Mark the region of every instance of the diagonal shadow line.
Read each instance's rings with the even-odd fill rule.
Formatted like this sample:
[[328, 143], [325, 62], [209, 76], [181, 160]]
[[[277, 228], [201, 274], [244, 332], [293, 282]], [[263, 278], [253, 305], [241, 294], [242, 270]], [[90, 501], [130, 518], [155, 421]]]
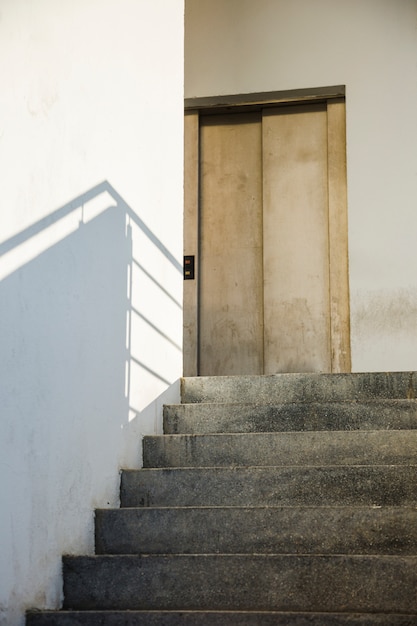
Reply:
[[106, 192], [116, 201], [118, 207], [123, 210], [176, 269], [182, 274], [183, 270], [182, 265], [178, 261], [142, 220], [137, 216], [133, 210], [123, 199], [112, 186], [108, 181], [103, 181], [86, 192], [82, 194], [63, 206], [0, 244], [0, 256], [1, 256], [43, 231], [99, 195]]
[[167, 385], [171, 385], [173, 381], [170, 381], [164, 378], [147, 366], [142, 362], [135, 358], [131, 356], [130, 359], [139, 366], [148, 372], [153, 376], [157, 378]]
[[119, 206], [123, 207], [128, 215], [135, 223], [163, 254], [180, 273], [183, 274], [183, 267], [167, 248], [162, 243], [147, 226], [136, 214], [111, 185], [108, 181], [105, 181], [106, 189], [110, 195], [114, 198]]
[[162, 337], [167, 341], [173, 345], [177, 350], [182, 351], [182, 348], [177, 344], [167, 335], [163, 332], [155, 325], [145, 316], [141, 313], [134, 307], [132, 306], [131, 308], [132, 312], [136, 314], [139, 317]]
[[0, 256], [6, 253], [54, 224], [94, 198], [108, 190], [105, 181], [87, 191], [55, 211], [8, 239], [0, 244]]
[[153, 276], [135, 259], [133, 257], [132, 261], [156, 286], [179, 308], [182, 310], [182, 306]]

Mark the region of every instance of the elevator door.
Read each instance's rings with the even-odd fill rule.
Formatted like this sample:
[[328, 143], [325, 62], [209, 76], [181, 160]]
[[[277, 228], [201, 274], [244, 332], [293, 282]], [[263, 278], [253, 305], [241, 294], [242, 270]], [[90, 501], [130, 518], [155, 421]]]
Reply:
[[199, 258], [198, 301], [198, 374], [203, 375], [265, 374], [281, 372], [332, 371], [332, 335], [330, 281], [328, 127], [327, 103], [267, 108], [257, 112], [199, 116]]

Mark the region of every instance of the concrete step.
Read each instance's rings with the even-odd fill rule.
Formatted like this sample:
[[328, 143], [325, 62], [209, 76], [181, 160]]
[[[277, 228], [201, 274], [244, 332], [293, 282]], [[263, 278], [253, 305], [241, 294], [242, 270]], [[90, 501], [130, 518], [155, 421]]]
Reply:
[[99, 607], [103, 610], [202, 610], [305, 611], [388, 612], [417, 613], [417, 556], [340, 556], [264, 555], [214, 555], [134, 556], [115, 556], [64, 557], [64, 608], [80, 610], [93, 610]]
[[28, 613], [26, 622], [27, 626], [178, 626], [327, 626], [417, 626], [417, 615], [405, 614], [397, 614], [317, 613], [262, 612], [179, 611], [94, 611], [85, 612], [67, 611], [33, 612]]
[[267, 376], [194, 377], [182, 379], [181, 396], [183, 403], [206, 402], [232, 402], [242, 403], [253, 402], [263, 404], [290, 402], [317, 402], [367, 400], [372, 398], [413, 399], [417, 396], [417, 372], [376, 372], [371, 373], [337, 374], [319, 374], [315, 373], [299, 374], [278, 374]]
[[135, 508], [96, 510], [96, 554], [176, 554], [240, 553], [251, 554], [283, 553], [292, 554], [384, 554], [410, 555], [417, 554], [417, 509], [413, 507], [278, 507], [242, 508], [236, 507], [204, 508]]
[[162, 506], [259, 506], [290, 505], [346, 505], [417, 506], [417, 466], [393, 466], [379, 465], [375, 466], [279, 467], [264, 467], [148, 469], [123, 471], [121, 477], [121, 503], [123, 507]]
[[370, 401], [327, 402], [323, 403], [314, 402], [276, 403], [265, 404], [253, 403], [196, 403], [176, 405], [165, 405], [164, 410], [164, 433], [170, 434], [226, 433], [331, 430], [352, 430], [417, 429], [417, 400], [386, 399], [382, 400], [375, 399]]
[[283, 624], [290, 626], [417, 626], [417, 424], [417, 372], [359, 374], [279, 374], [271, 376], [202, 377], [182, 380], [182, 405], [164, 408], [164, 437], [144, 438], [144, 469], [121, 472], [121, 509], [96, 511], [96, 556], [64, 557], [64, 611], [28, 612], [27, 626], [139, 625], [252, 626]]
[[225, 434], [146, 436], [143, 441], [143, 463], [145, 468], [184, 467], [273, 466], [302, 465], [348, 465], [358, 463], [362, 465], [386, 465], [413, 464], [417, 458], [417, 430], [389, 431], [337, 431]]

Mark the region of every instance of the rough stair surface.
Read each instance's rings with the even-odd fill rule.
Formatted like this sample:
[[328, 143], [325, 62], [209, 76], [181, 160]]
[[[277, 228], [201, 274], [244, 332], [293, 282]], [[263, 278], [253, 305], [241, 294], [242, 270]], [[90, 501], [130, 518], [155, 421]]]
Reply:
[[63, 557], [64, 607], [59, 611], [28, 611], [27, 626], [83, 626], [87, 624], [109, 626], [204, 626], [417, 626], [417, 389], [416, 372], [356, 374], [282, 374], [271, 376], [200, 377], [182, 380], [182, 404], [164, 408], [164, 435], [143, 438], [144, 469], [121, 472], [121, 509], [96, 510], [95, 526], [96, 555]]

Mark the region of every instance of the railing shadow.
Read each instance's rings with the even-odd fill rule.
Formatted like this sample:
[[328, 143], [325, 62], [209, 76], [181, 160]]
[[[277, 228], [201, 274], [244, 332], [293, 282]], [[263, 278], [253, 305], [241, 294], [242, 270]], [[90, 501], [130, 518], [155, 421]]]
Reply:
[[[182, 306], [178, 298], [155, 275], [155, 256], [163, 256], [173, 272], [182, 275], [182, 266], [169, 250], [134, 211], [108, 181], [104, 181], [0, 244], [0, 278], [4, 278], [16, 271], [22, 271], [29, 262], [45, 253], [48, 249], [57, 251], [55, 245], [71, 236], [73, 241], [72, 248], [76, 248], [75, 238], [81, 241], [80, 233], [89, 223], [88, 232], [93, 230], [92, 224], [98, 224], [97, 219], [103, 221], [105, 215], [113, 210], [115, 220], [120, 222], [109, 235], [114, 235], [108, 243], [108, 250], [112, 250], [112, 258], [117, 262], [123, 259], [126, 278], [122, 278], [122, 270], [118, 282], [119, 287], [125, 279], [126, 286], [127, 346], [127, 369], [131, 370], [132, 362], [167, 386], [173, 382], [157, 368], [152, 367], [132, 351], [132, 329], [135, 317], [139, 318], [148, 328], [170, 345], [177, 351], [181, 351], [180, 341], [176, 340], [166, 329], [155, 323], [151, 316], [146, 315], [134, 292], [134, 274], [140, 274], [143, 282], [151, 283], [162, 298], [178, 311], [181, 312]], [[149, 247], [154, 248], [148, 262], [140, 252], [134, 256], [134, 229], [140, 233], [145, 242], [145, 257], [149, 251]], [[116, 243], [117, 234], [125, 225], [125, 236]], [[126, 375], [127, 397], [131, 388], [130, 376]], [[86, 277], [91, 266], [91, 261], [82, 276], [83, 281]], [[97, 239], [92, 234], [90, 244], [97, 245]], [[131, 405], [129, 408], [137, 413], [141, 410]], [[48, 232], [46, 245], [41, 236]], [[40, 247], [36, 242], [40, 238]], [[51, 274], [45, 270], [45, 275]], [[120, 302], [126, 302], [124, 297]], [[53, 261], [52, 266], [57, 267]]]
[[[118, 505], [120, 467], [140, 467], [140, 435], [161, 429], [161, 398], [176, 394], [181, 358], [181, 305], [178, 296], [183, 269], [176, 258], [108, 182], [103, 182], [0, 244], [0, 373], [3, 435], [0, 439], [2, 498], [0, 525], [3, 542], [0, 578], [8, 581], [10, 598], [16, 593], [27, 595], [29, 606], [56, 606], [60, 597], [60, 565], [62, 553], [87, 553], [93, 550], [93, 508]], [[3, 568], [19, 562], [19, 574], [13, 578]]]

